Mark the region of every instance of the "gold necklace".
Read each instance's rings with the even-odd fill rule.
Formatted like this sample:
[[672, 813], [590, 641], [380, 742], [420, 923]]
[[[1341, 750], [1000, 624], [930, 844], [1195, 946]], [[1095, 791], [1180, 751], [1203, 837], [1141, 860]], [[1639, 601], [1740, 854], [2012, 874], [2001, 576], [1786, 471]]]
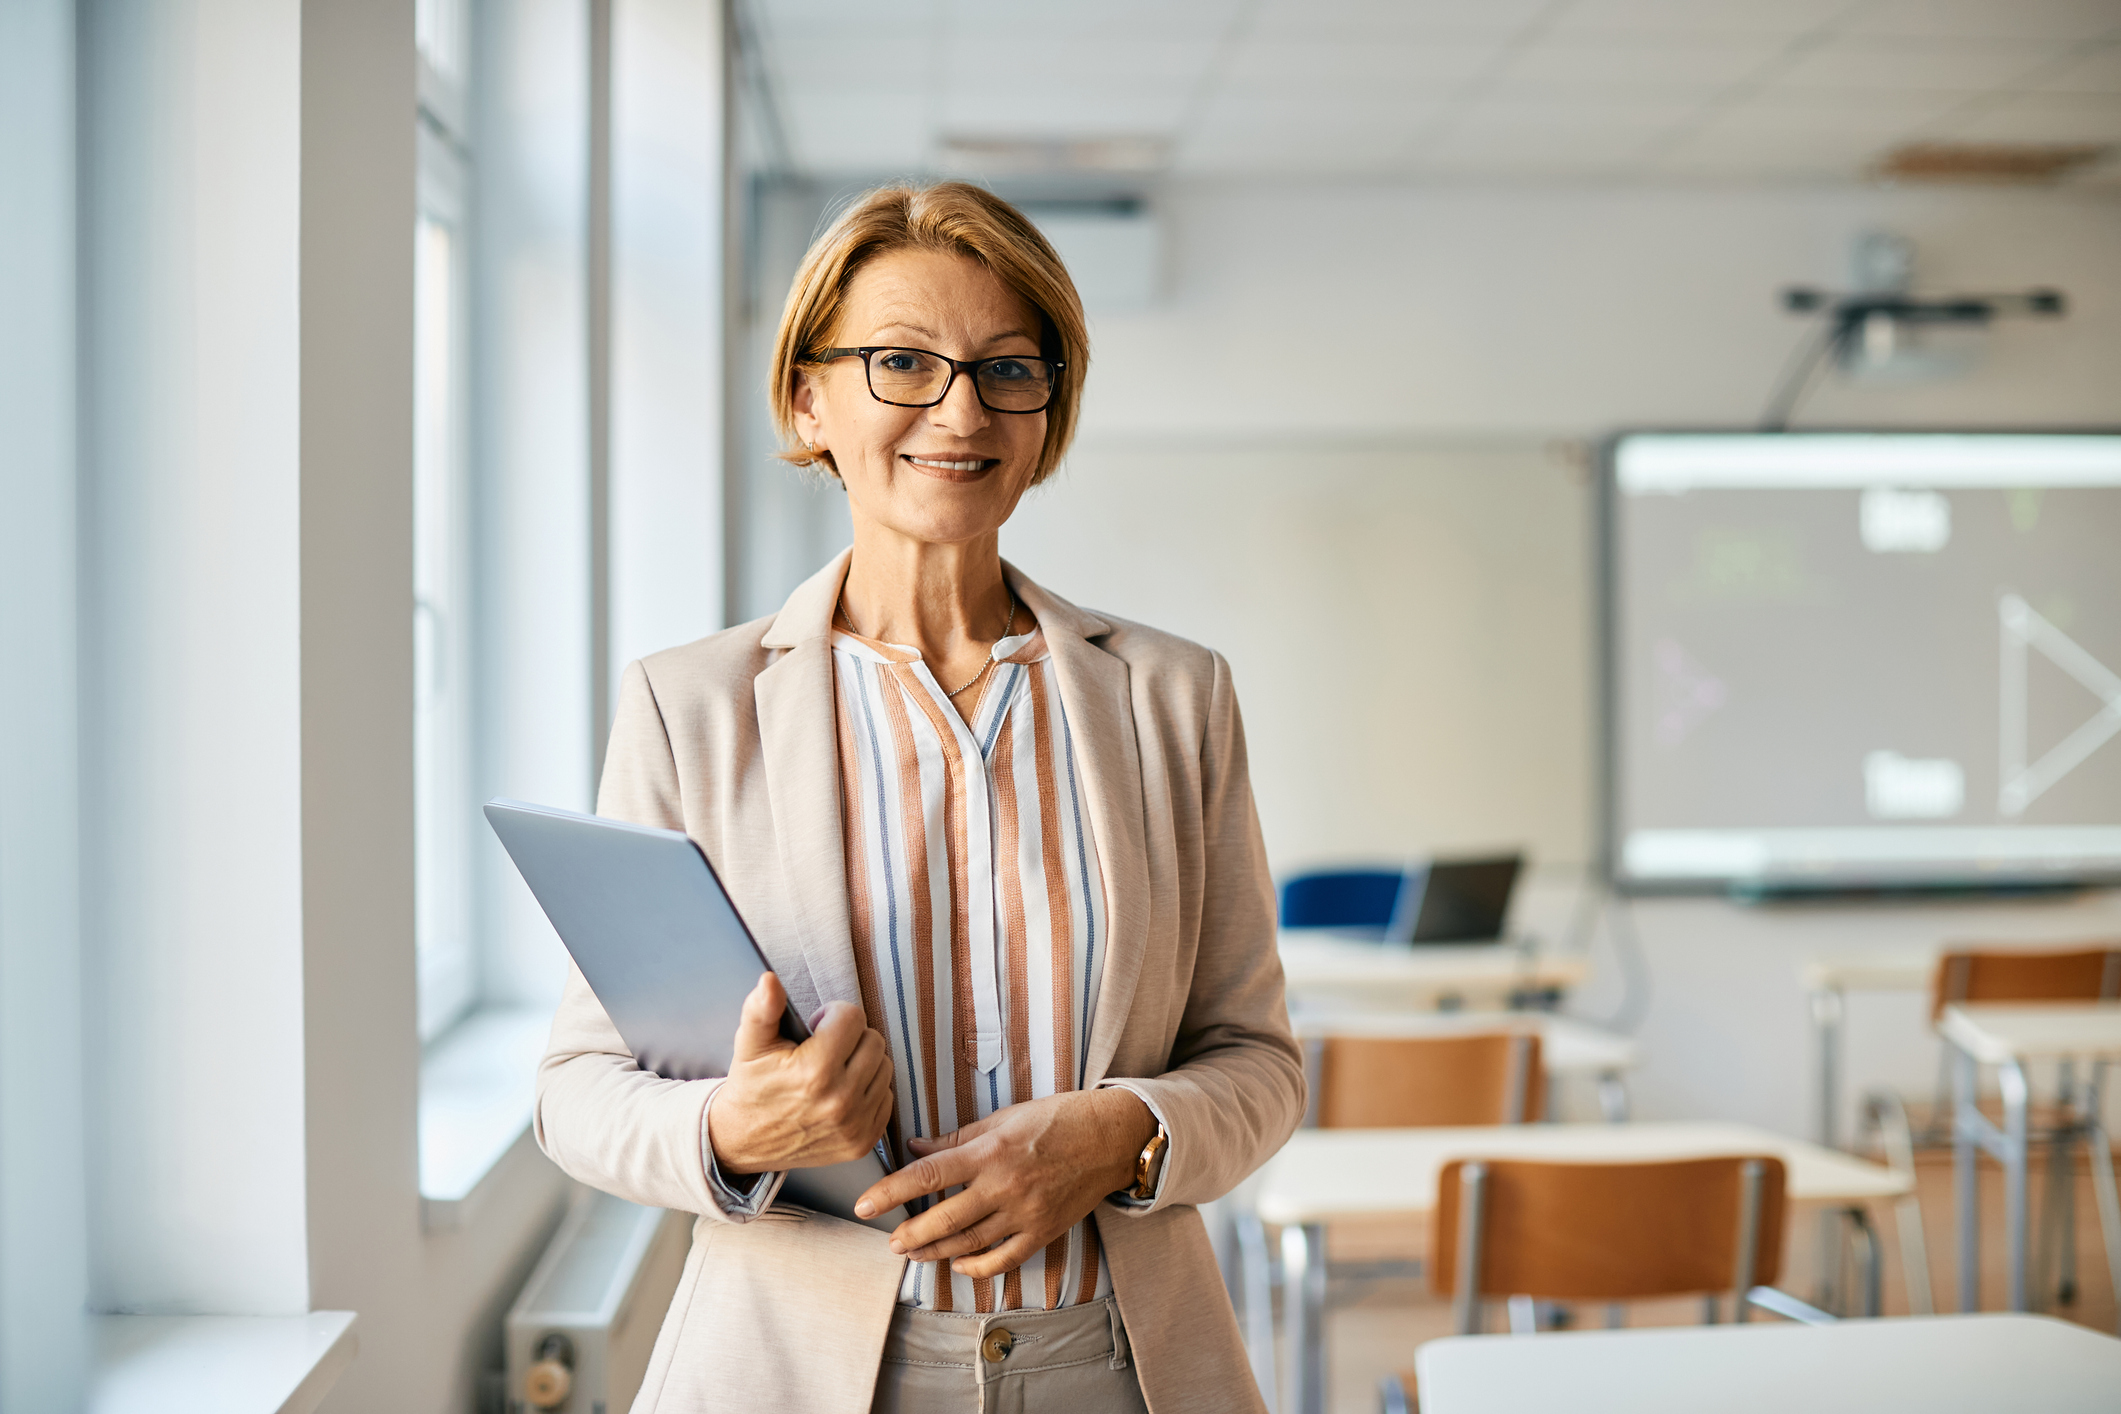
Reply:
[[[1010, 606], [1001, 638], [991, 645], [987, 659], [973, 676], [957, 689], [946, 692], [946, 698], [953, 700], [979, 682], [995, 662], [994, 652], [1000, 642], [1010, 638], [1018, 602], [1011, 590], [1010, 595]], [[840, 613], [858, 636], [863, 636], [853, 622], [842, 597], [838, 606]]]

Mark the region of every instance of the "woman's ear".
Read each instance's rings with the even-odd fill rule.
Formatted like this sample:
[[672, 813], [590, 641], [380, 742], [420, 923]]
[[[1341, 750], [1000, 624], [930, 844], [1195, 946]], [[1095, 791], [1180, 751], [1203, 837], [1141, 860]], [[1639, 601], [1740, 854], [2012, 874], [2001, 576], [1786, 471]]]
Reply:
[[797, 369], [793, 375], [795, 380], [792, 398], [793, 421], [797, 435], [803, 442], [806, 450], [825, 451], [826, 447], [821, 421], [817, 413], [818, 390], [808, 371]]

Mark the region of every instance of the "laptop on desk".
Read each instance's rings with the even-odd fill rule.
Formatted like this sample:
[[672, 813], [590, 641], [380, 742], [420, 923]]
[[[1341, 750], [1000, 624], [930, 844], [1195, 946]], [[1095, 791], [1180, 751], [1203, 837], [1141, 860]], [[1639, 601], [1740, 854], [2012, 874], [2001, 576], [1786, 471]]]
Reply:
[[1524, 859], [1520, 852], [1475, 858], [1410, 861], [1383, 939], [1388, 943], [1414, 944], [1499, 942], [1503, 938], [1511, 896]]

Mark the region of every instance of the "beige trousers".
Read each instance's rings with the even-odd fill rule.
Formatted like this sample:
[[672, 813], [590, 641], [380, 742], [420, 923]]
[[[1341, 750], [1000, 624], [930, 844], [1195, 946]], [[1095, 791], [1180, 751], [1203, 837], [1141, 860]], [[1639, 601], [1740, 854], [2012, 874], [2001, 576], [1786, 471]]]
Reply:
[[1129, 1357], [1129, 1345], [1115, 1299], [1107, 1299], [1054, 1311], [1004, 1311], [982, 1315], [897, 1308], [891, 1317], [871, 1414], [909, 1414], [913, 1411], [961, 1411], [982, 1414], [1146, 1414], [1146, 1406]]

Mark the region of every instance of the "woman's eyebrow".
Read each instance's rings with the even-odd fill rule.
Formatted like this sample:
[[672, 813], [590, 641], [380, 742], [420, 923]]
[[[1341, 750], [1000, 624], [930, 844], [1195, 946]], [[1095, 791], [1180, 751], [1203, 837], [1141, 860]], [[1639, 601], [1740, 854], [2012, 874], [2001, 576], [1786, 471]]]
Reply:
[[[888, 332], [903, 333], [930, 340], [937, 340], [942, 336], [921, 324], [893, 321], [876, 326], [876, 337]], [[1019, 329], [1012, 329], [999, 332], [989, 337], [980, 347], [988, 347], [1013, 339], [1023, 339], [1035, 345], [1039, 343], [1038, 335]]]

